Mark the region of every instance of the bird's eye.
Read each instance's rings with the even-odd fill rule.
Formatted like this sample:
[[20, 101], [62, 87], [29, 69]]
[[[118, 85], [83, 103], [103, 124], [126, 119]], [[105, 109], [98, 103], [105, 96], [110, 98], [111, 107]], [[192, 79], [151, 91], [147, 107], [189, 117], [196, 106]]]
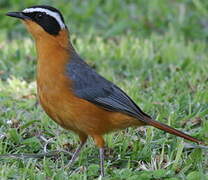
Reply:
[[43, 14], [41, 13], [37, 13], [35, 17], [37, 20], [42, 19], [43, 18]]

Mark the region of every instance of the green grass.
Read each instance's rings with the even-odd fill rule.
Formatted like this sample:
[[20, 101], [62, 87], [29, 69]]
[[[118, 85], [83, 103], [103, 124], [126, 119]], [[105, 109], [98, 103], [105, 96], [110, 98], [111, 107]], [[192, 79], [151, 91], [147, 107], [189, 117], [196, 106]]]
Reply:
[[[96, 0], [92, 1], [64, 0], [60, 1], [38, 0], [19, 1], [15, 0], [0, 0], [0, 23], [1, 27], [0, 40], [0, 155], [28, 153], [37, 155], [44, 152], [44, 148], [47, 152], [58, 151], [69, 151], [69, 156], [62, 152], [55, 156], [42, 158], [16, 158], [9, 156], [0, 157], [0, 179], [32, 179], [36, 180], [55, 179], [96, 179], [99, 173], [99, 166], [98, 151], [91, 138], [71, 169], [63, 168], [69, 160], [72, 153], [78, 145], [78, 137], [71, 132], [64, 130], [47, 117], [41, 107], [37, 104], [36, 95], [35, 73], [36, 57], [34, 43], [22, 24], [17, 20], [4, 16], [7, 11], [18, 11], [35, 4], [50, 4], [60, 9], [63, 13], [71, 33], [72, 42], [80, 55], [101, 74], [118, 85], [128, 93], [141, 108], [159, 121], [166, 123], [206, 142], [208, 138], [208, 78], [207, 74], [208, 68], [208, 0], [191, 0], [177, 1], [156, 0], [122, 1], [116, 0], [108, 1]], [[204, 180], [208, 179], [208, 161], [207, 150], [191, 148], [180, 138], [162, 132], [153, 128], [131, 128], [104, 136], [107, 143], [105, 164], [106, 174], [105, 179], [136, 179], [165, 179], [174, 180], [183, 179], [194, 180], [199, 179]]]

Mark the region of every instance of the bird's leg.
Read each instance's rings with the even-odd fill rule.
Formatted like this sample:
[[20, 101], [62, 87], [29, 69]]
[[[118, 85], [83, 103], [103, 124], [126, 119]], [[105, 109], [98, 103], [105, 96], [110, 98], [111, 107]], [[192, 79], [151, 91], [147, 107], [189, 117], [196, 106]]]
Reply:
[[104, 148], [99, 148], [100, 164], [100, 176], [103, 177], [104, 177]]
[[104, 173], [105, 175], [104, 170], [104, 147], [105, 143], [103, 137], [100, 135], [94, 135], [92, 136], [95, 142], [95, 143], [99, 149], [100, 166], [100, 176], [103, 177], [104, 177]]
[[71, 159], [68, 164], [69, 165], [71, 166], [74, 162], [78, 156], [87, 139], [87, 135], [83, 134], [79, 134], [79, 136], [81, 143], [80, 144], [73, 154]]
[[69, 163], [69, 165], [72, 165], [78, 156], [81, 150], [85, 143], [82, 143], [81, 141], [81, 143], [78, 147], [73, 154], [71, 159]]

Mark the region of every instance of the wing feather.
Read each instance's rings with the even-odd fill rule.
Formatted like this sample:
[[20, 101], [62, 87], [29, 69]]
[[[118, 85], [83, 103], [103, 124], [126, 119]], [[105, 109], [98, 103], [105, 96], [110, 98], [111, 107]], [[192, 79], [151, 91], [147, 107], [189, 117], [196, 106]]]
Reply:
[[118, 87], [98, 74], [88, 65], [81, 59], [78, 57], [74, 57], [70, 62], [67, 67], [67, 75], [69, 76], [73, 83], [73, 89], [76, 95], [80, 98], [82, 98], [90, 102], [100, 106], [105, 109], [109, 111], [112, 111], [121, 112], [140, 119], [145, 121], [145, 117], [150, 117], [142, 111], [133, 101], [129, 96]]

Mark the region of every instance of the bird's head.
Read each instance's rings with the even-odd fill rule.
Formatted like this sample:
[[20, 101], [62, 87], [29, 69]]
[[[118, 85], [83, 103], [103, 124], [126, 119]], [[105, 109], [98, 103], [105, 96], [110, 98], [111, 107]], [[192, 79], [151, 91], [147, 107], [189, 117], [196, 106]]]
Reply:
[[68, 36], [68, 33], [67, 26], [65, 25], [63, 17], [59, 10], [55, 8], [48, 6], [44, 5], [40, 5], [38, 6], [33, 6], [25, 9], [19, 12], [11, 12], [7, 13], [7, 15], [13, 17], [21, 19], [26, 25], [28, 30], [35, 38], [36, 39], [43, 38], [47, 37], [56, 38], [59, 36], [64, 34]]

